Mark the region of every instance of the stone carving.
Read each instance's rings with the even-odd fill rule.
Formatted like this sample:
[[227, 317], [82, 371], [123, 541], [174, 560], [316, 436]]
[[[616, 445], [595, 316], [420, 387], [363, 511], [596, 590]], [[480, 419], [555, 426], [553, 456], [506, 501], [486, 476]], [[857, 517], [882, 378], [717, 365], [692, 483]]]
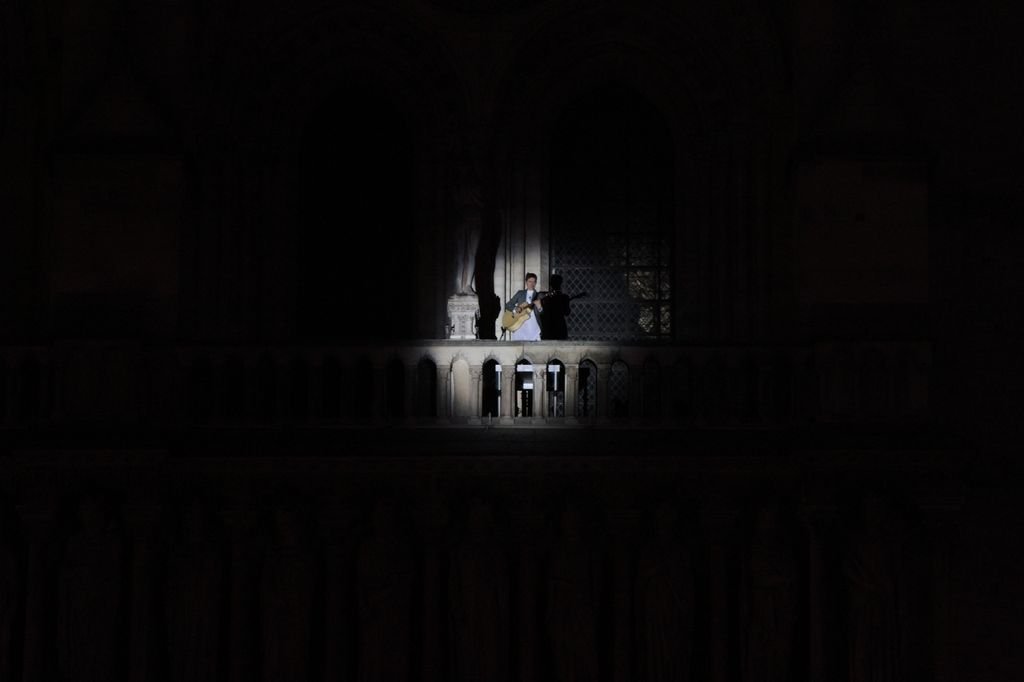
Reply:
[[638, 557], [635, 594], [635, 612], [637, 655], [641, 679], [669, 682], [690, 680], [694, 632], [694, 588], [692, 568], [689, 553], [679, 542], [675, 534], [676, 510], [666, 503], [656, 514], [654, 538], [642, 548]]
[[167, 638], [168, 656], [168, 671], [170, 680], [203, 682], [217, 679], [219, 656], [221, 648], [221, 615], [225, 593], [224, 558], [210, 528], [205, 509], [198, 500], [194, 500], [183, 510], [180, 535], [173, 545], [169, 559], [165, 606], [168, 622]]
[[467, 682], [482, 680], [497, 682], [509, 679], [509, 658], [510, 622], [508, 562], [503, 550], [493, 535], [493, 519], [490, 507], [477, 500], [469, 510], [466, 538], [452, 551], [449, 575], [450, 619], [455, 679]]
[[797, 564], [791, 548], [785, 543], [777, 506], [766, 506], [756, 512], [754, 536], [748, 554], [744, 579], [744, 680], [758, 682], [788, 682], [793, 656], [797, 603]]
[[313, 556], [304, 539], [303, 524], [297, 511], [289, 508], [278, 508], [274, 515], [273, 540], [266, 554], [261, 578], [263, 679], [269, 682], [304, 681], [310, 679], [310, 644], [312, 640], [312, 615], [314, 598], [315, 568]]
[[359, 667], [359, 681], [364, 682], [386, 682], [408, 679], [410, 670], [412, 585], [415, 567], [412, 553], [406, 540], [400, 535], [396, 509], [391, 503], [379, 503], [374, 510], [372, 522], [373, 535], [359, 548], [357, 563]]
[[61, 566], [58, 590], [57, 639], [57, 664], [62, 679], [78, 682], [104, 682], [119, 678], [119, 660], [124, 649], [124, 635], [121, 625], [121, 613], [123, 576], [122, 561], [122, 543], [97, 499], [89, 497], [82, 501], [79, 508], [79, 528], [68, 541]]
[[476, 295], [475, 278], [476, 257], [480, 241], [482, 225], [483, 203], [481, 193], [475, 183], [469, 180], [464, 180], [454, 193], [454, 199], [456, 214], [456, 266], [455, 293], [459, 295]]
[[551, 554], [547, 580], [547, 609], [546, 624], [556, 671], [556, 678], [561, 682], [595, 682], [598, 678], [598, 627], [600, 612], [600, 599], [603, 572], [599, 561], [584, 539], [581, 520], [576, 509], [570, 506], [561, 515], [561, 539]]
[[877, 498], [869, 497], [863, 501], [861, 511], [861, 526], [853, 533], [844, 556], [843, 569], [846, 580], [848, 600], [848, 679], [852, 682], [892, 682], [902, 678], [900, 671], [900, 632], [897, 603], [897, 575], [895, 550], [885, 530], [886, 510], [884, 503]]

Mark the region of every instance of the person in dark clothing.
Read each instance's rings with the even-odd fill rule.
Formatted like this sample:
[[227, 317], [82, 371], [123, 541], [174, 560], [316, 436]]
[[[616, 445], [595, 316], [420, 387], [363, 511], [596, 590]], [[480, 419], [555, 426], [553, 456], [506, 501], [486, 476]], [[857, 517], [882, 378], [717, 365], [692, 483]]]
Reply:
[[539, 316], [541, 327], [541, 335], [543, 340], [568, 339], [566, 318], [570, 315], [570, 297], [561, 291], [562, 281], [562, 275], [554, 274], [549, 279], [551, 290], [543, 296], [541, 300], [543, 308]]

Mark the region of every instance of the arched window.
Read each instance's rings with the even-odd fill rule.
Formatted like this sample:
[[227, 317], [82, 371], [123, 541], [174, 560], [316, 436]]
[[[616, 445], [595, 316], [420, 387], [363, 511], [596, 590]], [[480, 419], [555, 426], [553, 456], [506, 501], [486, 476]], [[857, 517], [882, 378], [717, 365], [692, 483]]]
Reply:
[[545, 386], [547, 393], [547, 417], [565, 417], [565, 384], [566, 376], [564, 363], [557, 359], [552, 359], [547, 366]]
[[579, 363], [578, 374], [576, 409], [576, 417], [581, 418], [592, 417], [596, 415], [597, 395], [597, 368], [595, 363], [589, 360], [584, 360]]
[[614, 419], [623, 419], [629, 417], [629, 386], [630, 382], [629, 369], [625, 362], [620, 360], [612, 363], [609, 384], [608, 416]]
[[486, 361], [482, 367], [481, 386], [482, 394], [481, 398], [482, 412], [480, 416], [498, 418], [500, 414], [501, 380], [501, 367], [497, 360], [492, 358]]
[[415, 403], [416, 417], [437, 417], [437, 366], [430, 358], [422, 358], [417, 366], [416, 398]]
[[531, 362], [525, 358], [516, 363], [515, 390], [515, 406], [514, 417], [532, 417], [534, 413], [535, 386], [534, 381], [534, 368]]

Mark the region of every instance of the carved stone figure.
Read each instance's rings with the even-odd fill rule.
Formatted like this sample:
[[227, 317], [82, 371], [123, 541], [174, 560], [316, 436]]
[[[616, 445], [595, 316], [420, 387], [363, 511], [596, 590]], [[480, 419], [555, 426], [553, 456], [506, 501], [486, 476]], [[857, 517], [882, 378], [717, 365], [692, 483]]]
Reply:
[[449, 602], [455, 679], [468, 682], [486, 680], [498, 682], [509, 678], [509, 578], [507, 558], [493, 536], [493, 520], [490, 507], [477, 501], [469, 510], [467, 536], [452, 553], [449, 576]]
[[870, 497], [862, 502], [862, 525], [852, 536], [844, 558], [843, 567], [848, 590], [848, 670], [850, 682], [892, 682], [902, 678], [900, 671], [900, 632], [897, 603], [897, 574], [894, 549], [884, 530], [886, 511], [883, 501]]
[[389, 503], [379, 503], [374, 510], [372, 522], [373, 534], [359, 549], [357, 562], [359, 681], [364, 682], [385, 682], [408, 679], [410, 668], [412, 587], [415, 570], [413, 556], [407, 541], [400, 536], [396, 509]]
[[167, 640], [168, 652], [167, 657], [169, 678], [173, 681], [188, 681], [203, 682], [217, 679], [219, 656], [221, 648], [221, 615], [225, 595], [224, 558], [211, 533], [204, 508], [197, 499], [187, 506], [182, 516], [181, 535], [174, 544], [169, 559], [165, 607], [168, 621]]
[[598, 680], [598, 630], [601, 588], [603, 575], [600, 563], [585, 541], [579, 515], [575, 508], [567, 507], [561, 515], [562, 540], [552, 551], [547, 580], [547, 610], [546, 625], [556, 670], [556, 678], [561, 682], [590, 682]]
[[119, 661], [124, 650], [124, 633], [122, 627], [122, 543], [106, 517], [98, 499], [86, 498], [79, 507], [80, 528], [68, 541], [61, 567], [58, 597], [57, 663], [62, 679], [78, 682], [105, 682], [119, 677]]
[[263, 679], [269, 682], [300, 682], [310, 679], [310, 644], [312, 640], [312, 623], [315, 576], [314, 558], [303, 538], [302, 524], [298, 512], [288, 508], [280, 508], [275, 511], [273, 541], [267, 552], [263, 567], [261, 585], [262, 607], [262, 631]]
[[670, 505], [662, 505], [656, 516], [655, 538], [640, 550], [637, 567], [635, 594], [635, 610], [637, 657], [642, 680], [684, 681], [690, 679], [694, 629], [694, 589], [692, 568], [689, 554], [680, 544], [675, 536], [676, 512]]
[[455, 293], [459, 295], [476, 295], [475, 277], [476, 258], [481, 236], [483, 209], [483, 199], [475, 181], [471, 178], [466, 178], [455, 192], [454, 199], [456, 207], [456, 266]]
[[744, 680], [759, 682], [788, 682], [793, 656], [797, 603], [797, 562], [790, 548], [784, 541], [779, 523], [777, 507], [770, 506], [759, 509], [756, 514], [755, 531], [746, 563], [744, 601]]

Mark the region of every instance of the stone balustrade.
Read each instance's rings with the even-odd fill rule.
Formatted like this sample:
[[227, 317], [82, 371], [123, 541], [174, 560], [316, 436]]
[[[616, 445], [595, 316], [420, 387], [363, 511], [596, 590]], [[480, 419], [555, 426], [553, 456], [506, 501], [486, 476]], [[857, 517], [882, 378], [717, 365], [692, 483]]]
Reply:
[[69, 342], [47, 346], [0, 347], [0, 422], [6, 429], [42, 424], [109, 422], [172, 427], [231, 425], [349, 425], [356, 427], [419, 425], [557, 425], [766, 426], [807, 422], [863, 422], [923, 419], [928, 415], [931, 348], [924, 342], [854, 344], [754, 345], [623, 344], [608, 342], [511, 342], [443, 340], [384, 345], [311, 346], [197, 345], [146, 347], [137, 343]]

